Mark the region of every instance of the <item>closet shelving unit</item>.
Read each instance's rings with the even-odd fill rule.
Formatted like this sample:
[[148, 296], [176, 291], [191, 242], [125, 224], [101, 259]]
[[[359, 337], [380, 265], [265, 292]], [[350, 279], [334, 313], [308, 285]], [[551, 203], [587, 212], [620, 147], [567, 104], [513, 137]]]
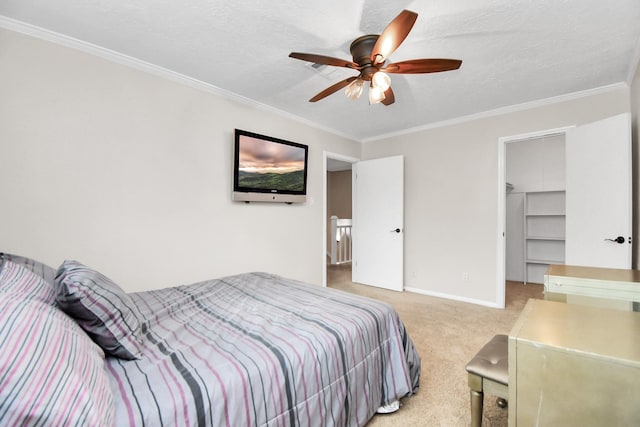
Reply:
[[544, 274], [549, 264], [564, 264], [565, 254], [565, 190], [544, 191], [526, 192], [524, 198], [524, 283], [543, 283]]

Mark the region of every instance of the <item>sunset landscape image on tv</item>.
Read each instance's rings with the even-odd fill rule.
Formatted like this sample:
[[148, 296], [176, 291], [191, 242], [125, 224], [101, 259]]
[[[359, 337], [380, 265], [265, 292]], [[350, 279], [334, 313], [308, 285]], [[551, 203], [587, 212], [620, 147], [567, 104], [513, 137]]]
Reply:
[[242, 188], [258, 189], [268, 191], [281, 191], [302, 192], [304, 188], [304, 172], [305, 152], [303, 148], [258, 139], [243, 135], [240, 140], [238, 186]]

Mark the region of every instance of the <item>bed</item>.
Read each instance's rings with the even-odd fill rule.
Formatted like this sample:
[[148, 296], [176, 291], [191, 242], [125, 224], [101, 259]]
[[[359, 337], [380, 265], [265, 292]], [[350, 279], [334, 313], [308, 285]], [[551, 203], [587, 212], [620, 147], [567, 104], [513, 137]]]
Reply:
[[[312, 285], [266, 273], [247, 273], [193, 284], [137, 293], [127, 293], [102, 274], [75, 261], [65, 261], [56, 271], [36, 261], [4, 255], [0, 275], [0, 424], [36, 420], [72, 425], [163, 426], [364, 426], [379, 409], [417, 391], [420, 377], [420, 359], [396, 311], [386, 303]], [[54, 344], [54, 348], [20, 350], [20, 341], [36, 345]], [[47, 371], [51, 384], [23, 380], [31, 375], [36, 377]], [[11, 328], [27, 328], [21, 318], [33, 319], [33, 327], [15, 334]], [[73, 381], [73, 370], [82, 365], [82, 373]], [[71, 335], [75, 347], [63, 347]], [[25, 395], [32, 403], [23, 408]], [[52, 357], [63, 353], [74, 357]], [[25, 312], [32, 305], [34, 313]]]

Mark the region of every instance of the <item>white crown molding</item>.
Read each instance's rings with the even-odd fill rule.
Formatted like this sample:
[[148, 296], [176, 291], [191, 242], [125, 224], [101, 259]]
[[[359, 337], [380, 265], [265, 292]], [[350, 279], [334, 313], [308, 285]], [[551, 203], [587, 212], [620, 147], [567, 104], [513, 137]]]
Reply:
[[133, 68], [137, 70], [176, 82], [195, 89], [207, 92], [238, 103], [243, 104], [262, 111], [278, 115], [317, 129], [357, 142], [353, 137], [287, 112], [264, 104], [243, 96], [223, 89], [213, 85], [170, 70], [87, 42], [4, 16], [0, 15], [0, 27], [9, 30], [37, 38], [99, 57], [115, 63]]
[[640, 38], [635, 50], [628, 73], [627, 82], [618, 83], [592, 89], [505, 107], [410, 128], [369, 138], [359, 139], [336, 130], [316, 123], [298, 116], [204, 82], [167, 69], [117, 52], [30, 24], [0, 15], [0, 27], [80, 51], [160, 77], [240, 103], [262, 111], [271, 113], [361, 144], [414, 133], [427, 130], [459, 124], [480, 119], [492, 117], [544, 106], [617, 90], [629, 87], [635, 75], [636, 70], [640, 62]]
[[534, 101], [500, 108], [447, 120], [432, 123], [395, 132], [377, 136], [372, 138], [362, 139], [362, 143], [372, 142], [389, 138], [452, 125], [516, 112], [568, 101], [622, 89], [626, 89], [630, 86], [627, 83], [623, 82], [586, 90]]

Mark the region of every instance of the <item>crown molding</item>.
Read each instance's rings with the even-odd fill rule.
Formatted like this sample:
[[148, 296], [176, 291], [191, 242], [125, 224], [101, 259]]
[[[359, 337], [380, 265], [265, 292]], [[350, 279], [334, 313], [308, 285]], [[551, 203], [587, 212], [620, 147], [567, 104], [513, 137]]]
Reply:
[[266, 112], [274, 114], [355, 142], [359, 142], [351, 136], [321, 125], [285, 111], [275, 108], [238, 94], [223, 89], [216, 86], [170, 70], [103, 47], [20, 21], [0, 15], [0, 28], [6, 29], [96, 56], [118, 64], [122, 65], [196, 89], [213, 94], [228, 100], [232, 101]]
[[442, 127], [450, 126], [467, 122], [512, 113], [613, 91], [629, 87], [640, 61], [640, 39], [639, 39], [628, 71], [627, 82], [623, 82], [549, 98], [486, 111], [474, 114], [436, 122], [368, 138], [359, 139], [336, 130], [316, 123], [296, 115], [267, 105], [254, 100], [193, 78], [106, 48], [20, 21], [0, 15], [0, 27], [80, 51], [163, 78], [167, 79], [192, 88], [210, 93], [235, 102], [266, 112], [271, 113], [361, 144], [367, 143]]
[[365, 139], [360, 142], [367, 143], [432, 129], [454, 125], [476, 120], [498, 116], [559, 103], [599, 94], [606, 93], [622, 89], [628, 89], [629, 85], [623, 82], [591, 89], [543, 99], [500, 108], [447, 120], [432, 123], [374, 137]]

